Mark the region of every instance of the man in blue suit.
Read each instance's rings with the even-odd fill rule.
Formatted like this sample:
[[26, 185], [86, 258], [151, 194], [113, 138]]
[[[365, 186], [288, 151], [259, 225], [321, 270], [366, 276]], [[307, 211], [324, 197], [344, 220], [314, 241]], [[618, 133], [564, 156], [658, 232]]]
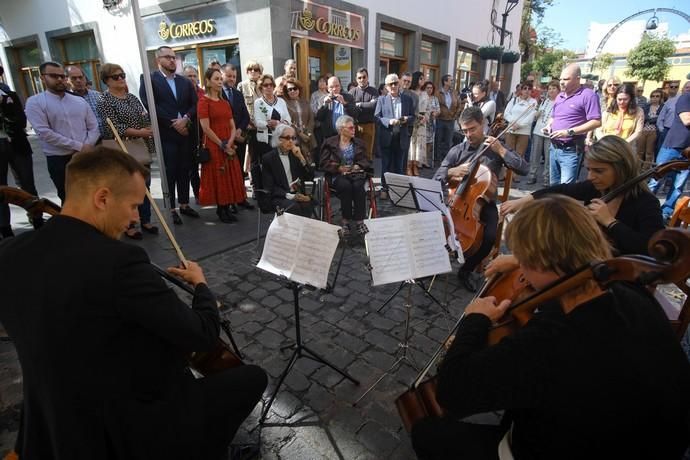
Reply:
[[[190, 171], [193, 163], [193, 147], [190, 141], [190, 128], [196, 120], [197, 95], [194, 86], [187, 78], [176, 74], [177, 66], [175, 53], [170, 47], [160, 46], [155, 54], [159, 70], [151, 73], [151, 78], [158, 123], [162, 145], [173, 221], [177, 226], [183, 223], [177, 211], [175, 190], [177, 186], [177, 199], [180, 205], [179, 212], [190, 217], [198, 218], [199, 214], [189, 206]], [[148, 110], [148, 104], [142, 75], [140, 83], [140, 98]]]
[[411, 131], [415, 117], [414, 110], [414, 102], [408, 95], [400, 93], [400, 86], [398, 74], [390, 74], [385, 77], [385, 82], [388, 92], [385, 96], [378, 98], [374, 115], [379, 125], [380, 131], [379, 138], [382, 161], [382, 168], [381, 175], [383, 187], [380, 198], [387, 199], [387, 189], [384, 176], [387, 171], [399, 174], [403, 174], [403, 159], [409, 148]]
[[236, 133], [235, 142], [241, 165], [244, 165], [245, 151], [246, 141], [245, 143], [246, 133], [250, 120], [249, 112], [242, 93], [237, 88], [237, 77], [238, 71], [236, 66], [230, 63], [225, 63], [221, 68], [223, 80], [223, 91], [220, 95], [229, 102], [231, 106], [236, 129]]

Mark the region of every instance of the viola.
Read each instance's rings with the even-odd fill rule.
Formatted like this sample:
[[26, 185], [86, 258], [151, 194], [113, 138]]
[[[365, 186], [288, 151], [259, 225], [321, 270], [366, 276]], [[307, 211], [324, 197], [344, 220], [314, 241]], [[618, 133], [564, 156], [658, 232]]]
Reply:
[[[537, 292], [533, 292], [519, 270], [515, 270], [493, 289], [493, 293], [499, 302], [507, 298], [518, 299], [511, 305], [502, 319], [491, 328], [488, 339], [489, 346], [495, 344], [505, 337], [510, 335], [529, 322], [536, 308], [545, 303], [558, 298], [590, 281], [596, 282], [602, 289], [606, 289], [612, 282], [625, 281], [654, 286], [658, 284], [678, 282], [690, 276], [690, 231], [675, 228], [661, 230], [652, 237], [649, 244], [649, 252], [650, 256], [623, 256], [600, 262], [593, 262], [566, 276]], [[442, 417], [445, 412], [436, 399], [437, 377], [424, 380], [427, 374], [440, 355], [447, 341], [456, 331], [464, 317], [464, 313], [451, 331], [449, 335], [419, 374], [409, 389], [397, 398], [395, 403], [405, 428], [409, 433], [416, 422], [428, 416]], [[496, 278], [487, 282], [475, 298], [489, 296], [489, 288]], [[509, 292], [511, 296], [503, 297]]]
[[650, 169], [627, 181], [603, 196], [602, 196], [601, 200], [607, 203], [611, 201], [618, 196], [626, 192], [639, 183], [647, 179], [652, 178], [659, 180], [663, 178], [668, 173], [672, 171], [678, 171], [690, 169], [690, 161], [686, 160], [674, 160], [657, 165]]
[[457, 187], [449, 189], [449, 208], [457, 238], [465, 256], [471, 256], [479, 250], [483, 238], [484, 224], [479, 218], [484, 205], [494, 200], [496, 196], [498, 187], [497, 177], [484, 165], [480, 163], [480, 159], [498, 138], [514, 127], [520, 120], [536, 108], [536, 104], [532, 104], [515, 120], [505, 127], [503, 131], [494, 136], [494, 140], [488, 143], [484, 147], [475, 157], [470, 166], [470, 170]]

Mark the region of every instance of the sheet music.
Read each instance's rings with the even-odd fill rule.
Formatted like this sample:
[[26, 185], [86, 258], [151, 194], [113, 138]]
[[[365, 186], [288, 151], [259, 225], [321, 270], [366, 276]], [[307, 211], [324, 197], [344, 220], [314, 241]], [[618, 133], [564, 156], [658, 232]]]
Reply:
[[323, 289], [327, 288], [328, 276], [332, 260], [339, 242], [338, 227], [327, 223], [290, 214], [285, 213], [274, 218], [267, 233], [261, 259], [256, 267], [274, 274], [284, 276], [293, 281]]
[[451, 268], [449, 257], [445, 247], [445, 236], [440, 211], [366, 220], [366, 224], [369, 231], [365, 237], [369, 257], [372, 268], [372, 282], [374, 286], [450, 272]]

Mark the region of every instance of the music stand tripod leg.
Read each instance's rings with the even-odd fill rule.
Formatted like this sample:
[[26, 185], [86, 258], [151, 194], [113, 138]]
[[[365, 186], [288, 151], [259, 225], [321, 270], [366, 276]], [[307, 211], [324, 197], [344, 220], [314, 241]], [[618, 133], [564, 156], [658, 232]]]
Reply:
[[357, 385], [361, 383], [355, 379], [344, 371], [305, 346], [302, 341], [300, 318], [299, 295], [299, 287], [298, 283], [290, 281], [288, 285], [293, 290], [293, 299], [295, 318], [295, 344], [280, 348], [282, 350], [294, 346], [294, 350], [287, 365], [279, 377], [277, 385], [274, 391], [265, 407], [259, 420], [260, 425], [264, 424], [265, 420], [272, 405], [285, 379], [298, 359], [303, 358], [308, 358], [320, 362], [325, 365], [336, 371]]
[[[407, 301], [405, 305], [406, 311], [405, 329], [403, 341], [398, 344], [398, 352], [402, 351], [400, 356], [353, 404], [354, 407], [363, 399], [388, 375], [390, 375], [405, 361], [409, 362], [415, 368], [417, 367], [412, 355], [408, 355], [410, 332], [411, 315], [412, 303], [411, 304], [412, 297], [411, 293], [414, 282], [410, 281], [404, 281], [403, 284], [408, 284]], [[402, 289], [402, 284], [401, 286], [396, 293]]]
[[402, 290], [406, 283], [406, 281], [402, 281], [394, 293], [389, 296], [386, 300], [376, 311], [379, 313], [396, 297], [398, 293]]

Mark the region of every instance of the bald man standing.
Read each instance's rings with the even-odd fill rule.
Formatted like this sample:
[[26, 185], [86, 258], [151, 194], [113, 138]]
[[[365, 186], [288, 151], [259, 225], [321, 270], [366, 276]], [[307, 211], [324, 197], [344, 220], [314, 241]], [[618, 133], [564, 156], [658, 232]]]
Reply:
[[580, 84], [581, 69], [577, 64], [570, 64], [562, 72], [560, 76], [560, 86], [561, 92], [556, 98], [550, 119], [543, 130], [551, 138], [550, 157], [550, 185], [561, 183], [574, 183], [579, 175], [581, 159], [584, 154], [584, 143], [586, 134], [601, 125], [601, 112], [598, 96], [590, 89]]

